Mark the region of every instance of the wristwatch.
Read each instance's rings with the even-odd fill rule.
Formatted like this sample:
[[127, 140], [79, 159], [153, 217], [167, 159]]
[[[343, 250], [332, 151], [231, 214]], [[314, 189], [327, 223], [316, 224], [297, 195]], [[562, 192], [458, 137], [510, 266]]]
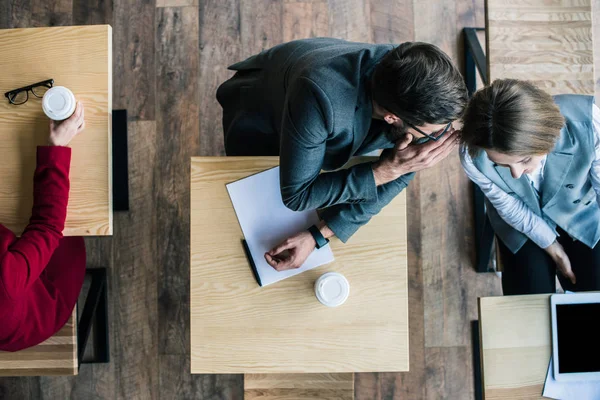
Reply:
[[329, 243], [329, 240], [324, 237], [321, 233], [317, 226], [314, 225], [310, 227], [309, 226], [308, 230], [311, 234], [315, 240], [317, 249], [320, 249], [325, 246]]

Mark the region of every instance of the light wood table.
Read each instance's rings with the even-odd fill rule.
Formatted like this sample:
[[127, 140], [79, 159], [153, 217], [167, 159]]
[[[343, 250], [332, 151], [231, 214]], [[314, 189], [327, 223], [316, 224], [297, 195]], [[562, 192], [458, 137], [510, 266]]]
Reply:
[[112, 225], [111, 117], [112, 111], [112, 31], [109, 25], [96, 26], [39, 28], [0, 30], [0, 72], [0, 159], [0, 174], [2, 178], [0, 185], [0, 222], [19, 235], [28, 222], [31, 213], [33, 186], [33, 174], [36, 162], [36, 145], [46, 145], [48, 136], [48, 120], [42, 111], [41, 100], [29, 93], [29, 102], [17, 106], [10, 104], [4, 95], [7, 91], [53, 78], [56, 86], [65, 86], [72, 90], [76, 98], [85, 104], [86, 130], [72, 141], [71, 187], [65, 235], [112, 235]]
[[[278, 165], [276, 157], [197, 157], [191, 161], [191, 373], [327, 373], [393, 371], [407, 371], [409, 366], [406, 215], [406, 199], [404, 193], [400, 195], [345, 245], [335, 238], [331, 243], [336, 262], [262, 288], [257, 285], [242, 249], [242, 233], [226, 189], [225, 184]], [[350, 297], [344, 305], [334, 309], [323, 306], [315, 298], [313, 284], [319, 276], [329, 270], [343, 273], [350, 282]]]
[[592, 13], [591, 0], [486, 0], [486, 22], [488, 65], [490, 82], [496, 79], [507, 78], [530, 80], [551, 94], [594, 94], [594, 64], [592, 34]]
[[495, 399], [540, 399], [546, 376], [551, 353], [550, 295], [542, 295], [486, 297], [479, 299], [479, 314], [481, 357], [484, 397], [486, 400]]
[[78, 375], [77, 334], [77, 307], [75, 307], [72, 315], [68, 322], [56, 334], [39, 345], [23, 350], [16, 352], [6, 352], [0, 351], [0, 376], [44, 376], [67, 375]]

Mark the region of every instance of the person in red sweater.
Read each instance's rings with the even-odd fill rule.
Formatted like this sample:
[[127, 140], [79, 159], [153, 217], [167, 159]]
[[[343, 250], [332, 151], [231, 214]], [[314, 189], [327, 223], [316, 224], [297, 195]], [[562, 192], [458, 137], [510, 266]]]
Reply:
[[67, 147], [71, 140], [85, 128], [83, 104], [78, 103], [76, 110], [70, 118], [62, 122], [51, 121], [48, 145], [37, 147], [37, 164], [34, 176], [33, 206], [30, 221], [20, 237], [0, 224], [0, 351], [17, 351], [39, 344], [59, 331], [68, 320], [78, 299], [85, 275], [86, 256], [83, 238], [73, 237], [63, 238], [69, 192], [69, 175], [71, 156], [71, 149]]

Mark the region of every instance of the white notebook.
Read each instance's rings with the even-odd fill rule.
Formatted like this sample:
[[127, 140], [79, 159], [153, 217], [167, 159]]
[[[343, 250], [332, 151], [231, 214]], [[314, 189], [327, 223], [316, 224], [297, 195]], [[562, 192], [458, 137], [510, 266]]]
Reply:
[[316, 210], [296, 212], [289, 209], [283, 204], [280, 189], [279, 166], [226, 185], [245, 239], [247, 254], [256, 279], [260, 286], [265, 286], [279, 281], [333, 261], [333, 254], [329, 246], [314, 250], [301, 267], [297, 269], [279, 272], [272, 268], [265, 260], [264, 254], [287, 238], [320, 222]]
[[551, 356], [542, 395], [551, 399], [564, 400], [592, 400], [600, 398], [600, 381], [564, 382], [558, 382], [554, 379], [553, 366], [553, 360]]

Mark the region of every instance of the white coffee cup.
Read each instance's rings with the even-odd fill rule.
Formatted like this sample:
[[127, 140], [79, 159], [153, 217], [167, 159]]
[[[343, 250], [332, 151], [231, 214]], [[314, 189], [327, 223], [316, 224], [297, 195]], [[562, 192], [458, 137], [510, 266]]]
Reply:
[[348, 299], [350, 287], [349, 283], [343, 275], [335, 272], [329, 272], [318, 278], [314, 287], [317, 299], [324, 305], [330, 307], [336, 307], [341, 305]]
[[56, 86], [49, 89], [44, 95], [42, 101], [42, 107], [46, 115], [51, 119], [57, 121], [61, 121], [67, 119], [74, 113], [76, 106], [76, 100], [74, 95], [68, 88], [61, 86]]

